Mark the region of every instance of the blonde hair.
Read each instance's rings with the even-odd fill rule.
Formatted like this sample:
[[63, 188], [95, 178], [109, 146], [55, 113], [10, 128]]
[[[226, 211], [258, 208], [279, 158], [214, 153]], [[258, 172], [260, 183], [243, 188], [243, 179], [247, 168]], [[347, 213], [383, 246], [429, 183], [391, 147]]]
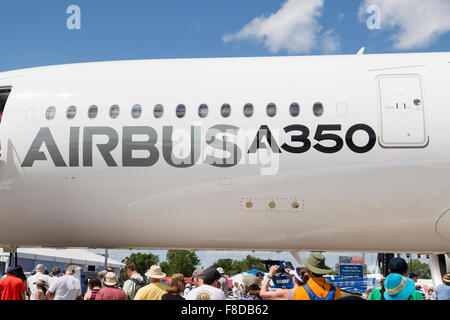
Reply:
[[182, 274], [174, 274], [171, 279], [167, 288], [167, 292], [172, 295], [178, 294], [184, 291], [184, 275]]

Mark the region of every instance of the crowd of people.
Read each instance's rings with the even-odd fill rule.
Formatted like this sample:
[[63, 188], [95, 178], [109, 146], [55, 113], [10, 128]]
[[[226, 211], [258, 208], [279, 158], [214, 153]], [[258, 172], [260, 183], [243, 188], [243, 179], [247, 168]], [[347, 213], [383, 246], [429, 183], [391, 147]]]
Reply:
[[[190, 277], [190, 281], [186, 281], [183, 274], [174, 274], [167, 285], [161, 281], [166, 277], [160, 266], [154, 265], [144, 274], [148, 280], [138, 273], [135, 263], [127, 262], [123, 270], [128, 279], [121, 284], [113, 268], [109, 268], [101, 272], [95, 277], [84, 277], [81, 268], [69, 263], [63, 272], [57, 267], [53, 268], [51, 273], [42, 265], [37, 265], [34, 274], [27, 279], [21, 267], [9, 267], [5, 276], [0, 281], [0, 300], [225, 300], [229, 299], [244, 300], [327, 300], [364, 299], [353, 295], [344, 294], [340, 289], [329, 282], [324, 276], [333, 270], [325, 264], [325, 257], [318, 253], [312, 253], [303, 263], [305, 267], [294, 270], [284, 270], [294, 284], [293, 290], [284, 288], [275, 290], [270, 288], [271, 280], [280, 273], [279, 266], [272, 266], [267, 275], [261, 273], [254, 275], [245, 273], [242, 283], [234, 282], [231, 289], [223, 268], [196, 269]], [[408, 265], [404, 259], [394, 257], [389, 264], [389, 276], [380, 280], [378, 286], [367, 292], [366, 300], [424, 300], [424, 296], [416, 290], [415, 274], [407, 275]], [[436, 288], [433, 297], [430, 293], [427, 299], [450, 300], [450, 273], [443, 277], [443, 284]]]

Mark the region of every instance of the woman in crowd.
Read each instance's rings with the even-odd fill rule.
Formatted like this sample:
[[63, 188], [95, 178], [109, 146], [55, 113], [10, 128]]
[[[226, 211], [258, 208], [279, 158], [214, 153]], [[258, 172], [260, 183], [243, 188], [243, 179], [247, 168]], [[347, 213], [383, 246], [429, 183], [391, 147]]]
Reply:
[[168, 286], [166, 290], [167, 290], [167, 294], [162, 295], [162, 300], [185, 300], [182, 296], [182, 294], [184, 290], [185, 284], [184, 279], [184, 275], [182, 274], [175, 274], [170, 281]]
[[88, 290], [85, 295], [84, 298], [84, 300], [96, 300], [96, 297], [98, 293], [102, 288], [102, 285], [100, 279], [96, 278], [90, 278], [88, 281]]
[[260, 295], [260, 293], [259, 278], [254, 275], [248, 274], [244, 276], [244, 292], [242, 296], [237, 298], [239, 299], [237, 300], [263, 300]]
[[33, 284], [36, 285], [37, 289], [36, 296], [36, 300], [45, 300], [45, 296], [48, 288], [49, 286], [46, 281], [42, 280], [39, 280]]

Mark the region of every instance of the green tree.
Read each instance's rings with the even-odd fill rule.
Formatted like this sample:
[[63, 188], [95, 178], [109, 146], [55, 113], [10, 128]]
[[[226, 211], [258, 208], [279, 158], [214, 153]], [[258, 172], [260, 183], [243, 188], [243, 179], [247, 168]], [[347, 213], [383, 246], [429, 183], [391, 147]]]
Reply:
[[[132, 262], [136, 265], [137, 271], [140, 274], [145, 278], [145, 273], [149, 270], [152, 265], [158, 265], [159, 261], [159, 256], [156, 255], [151, 253], [147, 254], [139, 253], [133, 253], [129, 256], [122, 260], [122, 263]], [[121, 279], [122, 281], [126, 280], [126, 276], [122, 269], [121, 274]]]
[[413, 259], [408, 262], [408, 272], [413, 272], [417, 274], [418, 274], [420, 279], [431, 279], [431, 272], [430, 268], [428, 264], [424, 263], [417, 259]]
[[227, 275], [233, 275], [245, 272], [253, 269], [257, 269], [262, 271], [266, 270], [265, 266], [261, 259], [249, 255], [242, 260], [222, 259], [219, 260], [211, 266], [215, 268], [222, 267]]
[[216, 269], [220, 267], [224, 269], [225, 274], [230, 275], [234, 273], [232, 273], [233, 269], [233, 260], [231, 259], [220, 259], [212, 265], [211, 268], [215, 268]]
[[200, 260], [195, 251], [177, 250], [168, 250], [166, 257], [166, 261], [161, 263], [162, 271], [171, 277], [173, 274], [180, 273], [187, 277], [191, 276], [193, 272], [200, 262]]

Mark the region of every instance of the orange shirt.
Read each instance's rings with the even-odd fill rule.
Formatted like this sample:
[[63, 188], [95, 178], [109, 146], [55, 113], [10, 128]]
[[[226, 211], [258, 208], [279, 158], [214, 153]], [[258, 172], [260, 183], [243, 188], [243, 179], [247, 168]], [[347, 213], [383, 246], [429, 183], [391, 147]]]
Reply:
[[1, 300], [21, 300], [21, 293], [26, 292], [26, 288], [23, 281], [15, 276], [9, 275], [7, 277], [0, 281]]
[[[321, 298], [325, 298], [328, 294], [331, 287], [331, 285], [325, 278], [321, 277], [311, 278], [309, 279], [308, 284], [317, 297]], [[295, 290], [294, 295], [294, 300], [310, 300], [310, 298], [306, 291], [303, 287], [300, 287]], [[336, 286], [336, 293], [334, 299], [335, 300], [341, 299], [341, 291]]]

